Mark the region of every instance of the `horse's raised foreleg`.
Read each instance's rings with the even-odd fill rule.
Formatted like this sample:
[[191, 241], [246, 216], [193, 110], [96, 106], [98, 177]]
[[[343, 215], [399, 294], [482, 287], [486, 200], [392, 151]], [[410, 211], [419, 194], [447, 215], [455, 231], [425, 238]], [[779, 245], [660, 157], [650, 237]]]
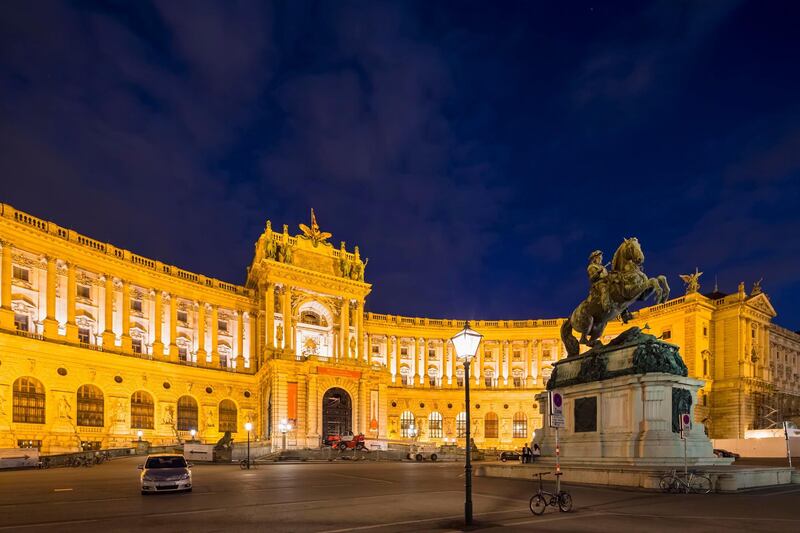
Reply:
[[657, 279], [660, 284], [662, 292], [661, 295], [661, 302], [663, 303], [669, 299], [670, 289], [666, 276], [662, 275], [658, 275]]
[[591, 346], [590, 342], [587, 338], [587, 334], [592, 331], [594, 321], [593, 317], [589, 316], [587, 318], [588, 322], [585, 328], [581, 332], [581, 337], [579, 343], [584, 345]]

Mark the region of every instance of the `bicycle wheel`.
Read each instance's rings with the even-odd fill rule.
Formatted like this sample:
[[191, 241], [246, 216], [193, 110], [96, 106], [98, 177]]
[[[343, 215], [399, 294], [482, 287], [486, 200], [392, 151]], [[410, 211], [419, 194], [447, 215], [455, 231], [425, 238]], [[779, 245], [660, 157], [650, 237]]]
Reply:
[[558, 502], [558, 506], [561, 512], [568, 512], [572, 510], [573, 504], [572, 496], [568, 493], [563, 491], [559, 495]]
[[544, 497], [539, 494], [535, 494], [530, 500], [529, 505], [531, 512], [536, 515], [542, 515], [546, 508], [547, 504]]
[[676, 489], [676, 484], [673, 476], [663, 476], [660, 481], [659, 484], [660, 489], [668, 493], [672, 492]]
[[712, 485], [710, 480], [707, 476], [699, 475], [694, 475], [690, 480], [689, 486], [691, 491], [696, 493], [705, 494], [710, 493], [712, 489]]
[[240, 461], [240, 468], [243, 469], [247, 469], [248, 463], [249, 462], [245, 459], [244, 459]]

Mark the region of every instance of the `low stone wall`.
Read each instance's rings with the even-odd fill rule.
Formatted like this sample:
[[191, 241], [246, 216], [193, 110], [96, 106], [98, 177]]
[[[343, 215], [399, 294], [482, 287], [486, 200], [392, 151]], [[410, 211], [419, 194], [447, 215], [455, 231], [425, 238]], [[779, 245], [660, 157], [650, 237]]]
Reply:
[[[569, 483], [636, 488], [647, 490], [659, 490], [659, 480], [669, 470], [677, 469], [682, 470], [682, 466], [673, 465], [668, 468], [664, 465], [631, 467], [626, 465], [615, 466], [606, 464], [595, 466], [578, 466], [562, 465], [560, 469], [563, 473], [562, 482]], [[800, 483], [800, 474], [788, 468], [756, 467], [717, 466], [693, 469], [710, 477], [714, 491], [725, 493], [755, 488]], [[530, 465], [490, 463], [485, 463], [475, 467], [475, 476], [534, 480], [537, 472], [554, 472], [554, 464], [548, 460]], [[546, 477], [553, 479], [552, 475]]]

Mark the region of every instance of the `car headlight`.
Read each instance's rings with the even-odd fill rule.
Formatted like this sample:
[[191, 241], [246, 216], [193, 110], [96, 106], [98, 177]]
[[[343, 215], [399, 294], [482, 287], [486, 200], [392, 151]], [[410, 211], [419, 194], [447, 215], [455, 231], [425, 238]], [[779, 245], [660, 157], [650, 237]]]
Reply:
[[183, 473], [180, 478], [182, 480], [186, 480], [191, 478], [190, 473]]
[[155, 481], [155, 479], [147, 475], [143, 475], [142, 478], [142, 480], [147, 482], [151, 482]]

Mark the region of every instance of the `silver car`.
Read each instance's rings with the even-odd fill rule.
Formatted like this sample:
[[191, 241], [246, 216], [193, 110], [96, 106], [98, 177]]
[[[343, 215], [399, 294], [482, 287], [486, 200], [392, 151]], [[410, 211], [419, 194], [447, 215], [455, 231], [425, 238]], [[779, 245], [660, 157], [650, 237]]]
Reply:
[[158, 454], [148, 456], [144, 465], [139, 465], [138, 468], [142, 470], [140, 477], [141, 494], [148, 494], [160, 492], [192, 491], [192, 483], [191, 466], [182, 455], [174, 454]]

